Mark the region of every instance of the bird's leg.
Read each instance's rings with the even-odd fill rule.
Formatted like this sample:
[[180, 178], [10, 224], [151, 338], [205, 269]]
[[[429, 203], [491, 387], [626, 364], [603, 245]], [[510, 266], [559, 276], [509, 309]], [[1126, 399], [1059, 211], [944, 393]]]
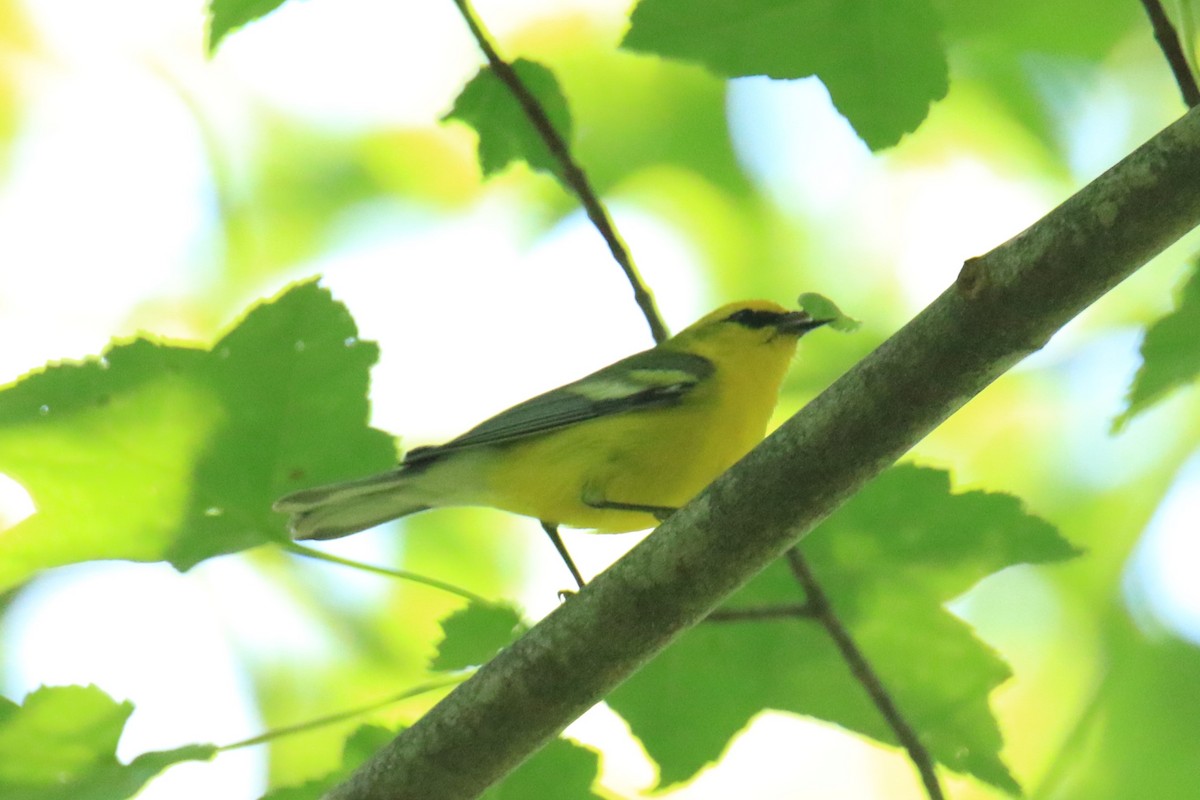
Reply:
[[624, 503], [604, 500], [592, 500], [584, 499], [585, 503], [592, 508], [616, 510], [645, 513], [653, 515], [659, 522], [663, 522], [678, 509], [674, 507]]
[[585, 583], [579, 571], [565, 547], [559, 533], [557, 524], [544, 521], [540, 521], [541, 526], [548, 536], [576, 581], [580, 589], [584, 588]]

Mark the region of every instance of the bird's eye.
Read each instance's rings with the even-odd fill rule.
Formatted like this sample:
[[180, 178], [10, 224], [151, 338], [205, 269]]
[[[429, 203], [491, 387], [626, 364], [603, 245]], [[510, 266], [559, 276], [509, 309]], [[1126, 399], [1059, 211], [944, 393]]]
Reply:
[[779, 314], [766, 310], [759, 310], [746, 308], [738, 310], [726, 317], [726, 321], [741, 325], [745, 327], [754, 329], [767, 327], [775, 324], [779, 318]]

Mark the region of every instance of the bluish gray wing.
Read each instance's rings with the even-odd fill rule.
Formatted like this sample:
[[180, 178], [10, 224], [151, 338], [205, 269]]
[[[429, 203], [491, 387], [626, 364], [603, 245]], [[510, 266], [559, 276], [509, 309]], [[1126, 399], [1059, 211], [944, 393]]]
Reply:
[[651, 349], [626, 358], [581, 379], [525, 401], [502, 412], [443, 445], [415, 448], [406, 454], [403, 464], [414, 465], [462, 449], [510, 442], [599, 418], [631, 411], [676, 403], [714, 371], [712, 363], [699, 355], [656, 349]]

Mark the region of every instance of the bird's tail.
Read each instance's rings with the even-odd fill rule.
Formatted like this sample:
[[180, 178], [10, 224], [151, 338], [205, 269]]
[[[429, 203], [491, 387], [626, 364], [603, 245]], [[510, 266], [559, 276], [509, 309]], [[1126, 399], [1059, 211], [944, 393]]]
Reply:
[[307, 489], [284, 496], [273, 504], [273, 510], [291, 515], [289, 527], [294, 539], [331, 539], [358, 532], [393, 519], [427, 509], [429, 505], [420, 498], [408, 469], [401, 467], [392, 471], [360, 479]]

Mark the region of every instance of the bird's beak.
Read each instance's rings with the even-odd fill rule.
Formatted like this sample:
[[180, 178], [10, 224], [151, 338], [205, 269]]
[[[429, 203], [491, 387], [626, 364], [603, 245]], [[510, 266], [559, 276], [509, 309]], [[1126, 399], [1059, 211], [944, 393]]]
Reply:
[[777, 331], [781, 333], [790, 333], [798, 336], [820, 327], [833, 320], [818, 320], [811, 317], [806, 311], [794, 311], [783, 315], [776, 325]]

